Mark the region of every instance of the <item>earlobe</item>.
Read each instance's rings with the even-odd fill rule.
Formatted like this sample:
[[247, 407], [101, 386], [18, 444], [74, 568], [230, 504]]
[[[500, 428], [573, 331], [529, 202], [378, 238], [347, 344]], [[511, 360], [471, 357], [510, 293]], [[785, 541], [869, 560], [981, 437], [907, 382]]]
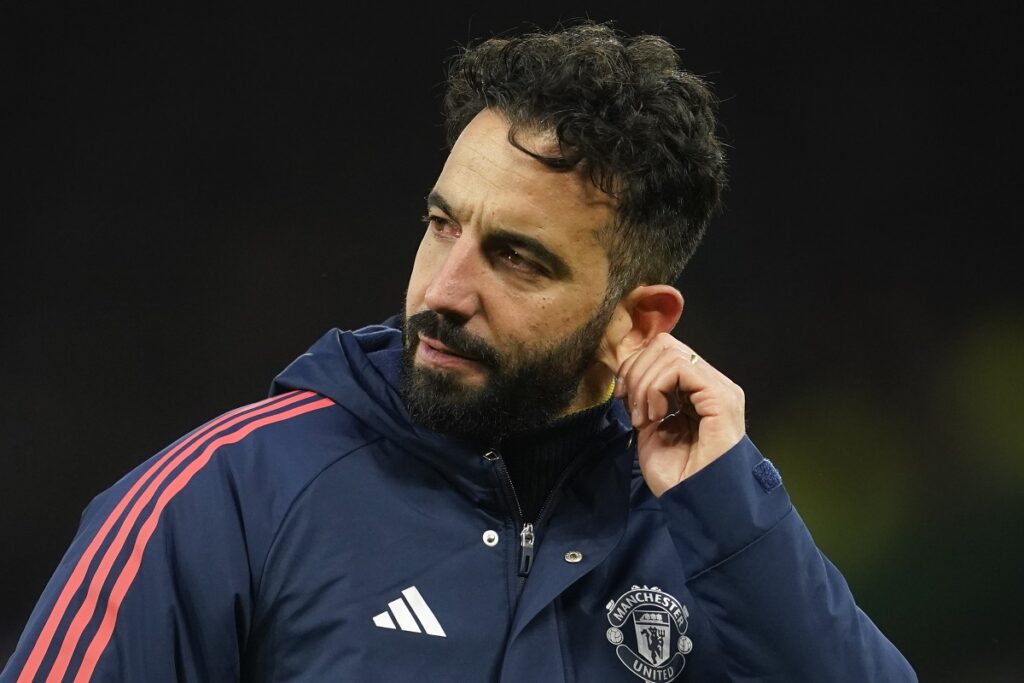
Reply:
[[604, 344], [607, 353], [602, 353], [602, 361], [615, 373], [625, 360], [644, 347], [661, 332], [669, 332], [675, 327], [683, 312], [684, 300], [680, 291], [669, 285], [642, 285], [630, 291], [618, 304], [607, 329]]

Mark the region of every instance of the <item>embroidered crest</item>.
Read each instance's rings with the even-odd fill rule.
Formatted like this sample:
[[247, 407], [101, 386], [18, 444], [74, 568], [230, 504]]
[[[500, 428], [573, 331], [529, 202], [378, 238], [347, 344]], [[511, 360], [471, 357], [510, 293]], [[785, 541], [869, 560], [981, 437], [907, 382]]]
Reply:
[[610, 627], [606, 633], [607, 640], [616, 647], [616, 654], [622, 663], [637, 676], [648, 683], [666, 683], [678, 677], [685, 665], [685, 655], [691, 652], [693, 643], [685, 634], [688, 626], [688, 609], [675, 598], [656, 587], [634, 586], [617, 600], [609, 601], [606, 606]]

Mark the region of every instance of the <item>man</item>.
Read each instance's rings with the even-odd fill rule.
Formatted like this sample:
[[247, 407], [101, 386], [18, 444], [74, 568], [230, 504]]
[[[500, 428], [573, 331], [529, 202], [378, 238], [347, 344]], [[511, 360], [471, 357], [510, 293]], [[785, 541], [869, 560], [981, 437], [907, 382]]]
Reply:
[[402, 318], [352, 332], [331, 331], [276, 378], [271, 399], [226, 414], [191, 433], [135, 470], [90, 504], [71, 548], [52, 579], [0, 681], [493, 681], [916, 681], [907, 662], [856, 606], [842, 577], [815, 547], [772, 466], [745, 436], [743, 394], [726, 376], [670, 334], [682, 312], [683, 298], [670, 284], [698, 244], [724, 186], [724, 160], [715, 130], [711, 95], [699, 79], [681, 70], [672, 46], [650, 35], [624, 40], [605, 27], [586, 24], [558, 33], [488, 41], [464, 53], [452, 66], [446, 103], [451, 152], [427, 199], [426, 229], [412, 270]]

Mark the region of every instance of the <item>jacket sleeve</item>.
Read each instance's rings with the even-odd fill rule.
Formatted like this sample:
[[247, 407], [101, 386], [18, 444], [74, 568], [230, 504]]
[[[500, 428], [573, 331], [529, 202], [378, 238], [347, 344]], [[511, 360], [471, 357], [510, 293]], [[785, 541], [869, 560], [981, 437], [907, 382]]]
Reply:
[[84, 512], [78, 532], [35, 607], [15, 651], [0, 675], [0, 683], [43, 681], [168, 681], [238, 681], [241, 639], [247, 631], [249, 583], [249, 565], [228, 482], [212, 466], [202, 472], [195, 457], [174, 462], [174, 446], [151, 459], [91, 502]]
[[731, 681], [842, 683], [851, 681], [892, 682], [917, 681], [913, 668], [856, 604], [842, 575], [817, 548], [800, 516], [792, 505], [774, 466], [762, 456], [746, 435], [735, 447], [692, 477], [664, 493], [659, 500], [691, 589], [719, 638]]

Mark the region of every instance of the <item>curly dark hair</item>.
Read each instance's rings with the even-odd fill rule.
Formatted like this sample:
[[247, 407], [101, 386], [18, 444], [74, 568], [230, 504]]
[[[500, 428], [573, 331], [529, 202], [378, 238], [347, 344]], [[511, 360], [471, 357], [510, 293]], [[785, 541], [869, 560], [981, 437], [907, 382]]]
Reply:
[[[616, 198], [618, 210], [614, 225], [602, 227], [601, 237], [610, 260], [609, 297], [618, 298], [638, 284], [665, 283], [676, 279], [702, 239], [709, 219], [719, 208], [726, 181], [724, 147], [716, 136], [716, 100], [702, 79], [682, 69], [678, 53], [665, 39], [651, 35], [625, 36], [607, 25], [588, 22], [550, 33], [531, 33], [511, 38], [492, 38], [463, 50], [450, 62], [444, 106], [448, 144], [451, 148], [469, 121], [484, 108], [494, 109], [510, 121], [509, 142], [554, 169], [581, 169], [602, 190]], [[520, 146], [514, 137], [518, 129], [555, 132], [561, 152], [559, 157], [542, 156]]]

